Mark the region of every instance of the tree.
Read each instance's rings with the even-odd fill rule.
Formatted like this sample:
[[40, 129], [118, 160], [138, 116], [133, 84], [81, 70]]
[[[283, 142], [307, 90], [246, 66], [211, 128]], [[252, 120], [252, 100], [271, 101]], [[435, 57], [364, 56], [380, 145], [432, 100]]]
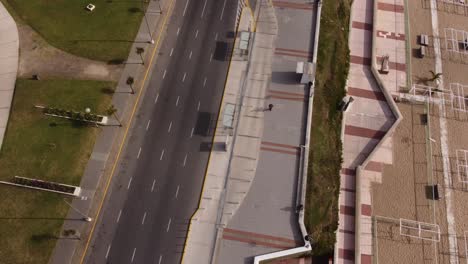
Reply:
[[429, 78], [429, 81], [438, 83], [440, 81], [442, 74], [443, 73], [435, 73], [435, 72], [431, 70], [430, 72], [432, 76], [433, 77]]
[[127, 86], [128, 84], [131, 90], [131, 93], [134, 94], [135, 92], [133, 88], [134, 80], [134, 78], [130, 76], [127, 78], [127, 82], [126, 80]]
[[117, 112], [117, 110], [113, 104], [111, 104], [108, 108], [107, 110], [106, 108], [106, 114], [109, 116], [113, 115], [118, 122], [120, 127], [122, 127], [122, 124], [116, 114]]
[[140, 47], [137, 47], [136, 49], [136, 53], [140, 56], [142, 63], [144, 66], [144, 61], [142, 55], [143, 52], [144, 54], [144, 48]]

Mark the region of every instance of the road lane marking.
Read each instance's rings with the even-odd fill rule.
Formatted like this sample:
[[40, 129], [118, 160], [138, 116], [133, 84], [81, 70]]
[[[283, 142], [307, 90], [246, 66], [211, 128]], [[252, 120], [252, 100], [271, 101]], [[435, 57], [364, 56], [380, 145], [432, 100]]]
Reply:
[[170, 227], [171, 223], [171, 219], [170, 217], [167, 227], [166, 232], [169, 232]]
[[198, 104], [197, 109], [198, 112], [200, 110], [200, 106], [201, 104], [199, 100]]
[[127, 189], [129, 189], [132, 181], [132, 177], [131, 177], [128, 184]]
[[186, 72], [185, 72], [182, 79], [182, 82], [184, 82], [186, 77]]
[[162, 255], [160, 255], [158, 264], [161, 264], [162, 259]]
[[171, 121], [168, 128], [168, 133], [170, 133], [172, 125], [172, 121]]
[[151, 188], [151, 192], [153, 192], [155, 185], [155, 180], [153, 180], [152, 187]]
[[185, 167], [187, 159], [187, 155], [189, 154], [186, 154], [183, 162], [183, 167]]
[[111, 245], [109, 245], [106, 253], [105, 258], [107, 259], [110, 251]]
[[205, 87], [207, 79], [206, 77], [205, 77], [203, 85]]
[[207, 0], [205, 0], [205, 1], [202, 12], [201, 17], [202, 19], [203, 17], [206, 6], [207, 2]]
[[172, 48], [170, 54], [170, 56], [172, 56], [174, 48]]
[[137, 155], [137, 159], [139, 159], [141, 152], [141, 147], [140, 147]]
[[189, 0], [187, 0], [183, 13], [183, 15], [184, 17], [189, 3]]
[[176, 200], [177, 199], [179, 191], [179, 187], [180, 187], [178, 184], [177, 189], [175, 195]]
[[132, 255], [131, 262], [133, 262], [135, 256], [136, 250], [136, 249], [135, 247]]
[[178, 96], [176, 102], [175, 106], [176, 105], [177, 107], [179, 102], [180, 96]]
[[220, 17], [220, 20], [222, 20], [225, 8], [226, 4], [226, 0], [224, 0], [224, 2]]
[[146, 130], [148, 130], [150, 125], [151, 120], [148, 120], [147, 127], [146, 125]]
[[180, 27], [178, 27], [177, 32], [177, 36], [178, 36], [180, 31]]
[[215, 36], [215, 41], [217, 41], [218, 35], [218, 33], [216, 33]]
[[190, 138], [194, 137], [193, 136], [194, 130], [194, 128], [192, 128]]
[[158, 93], [155, 98], [154, 103], [155, 105], [157, 103], [159, 95], [159, 93]]
[[145, 212], [142, 219], [142, 223], [140, 224], [144, 225], [145, 220], [146, 216], [147, 213]]
[[165, 68], [163, 75], [163, 80], [165, 78], [167, 71]]
[[164, 155], [165, 150], [163, 148], [160, 158], [160, 160], [162, 160]]
[[122, 212], [122, 210], [120, 210], [116, 221], [118, 223], [120, 219]]
[[192, 55], [192, 51], [190, 51], [189, 60], [191, 59]]
[[197, 28], [197, 30], [195, 36], [196, 39], [197, 37], [199, 32]]

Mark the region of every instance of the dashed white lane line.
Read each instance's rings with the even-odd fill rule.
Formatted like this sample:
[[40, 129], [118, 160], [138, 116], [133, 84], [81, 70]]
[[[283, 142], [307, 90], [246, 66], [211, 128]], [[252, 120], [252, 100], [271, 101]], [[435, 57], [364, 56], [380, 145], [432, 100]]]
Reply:
[[196, 31], [195, 38], [197, 38], [199, 32], [198, 29]]
[[171, 223], [171, 219], [170, 217], [167, 227], [166, 232], [169, 232], [170, 227]]
[[120, 210], [116, 220], [117, 224], [119, 222], [122, 212], [122, 210]]
[[187, 0], [183, 13], [183, 15], [184, 17], [189, 3], [189, 0]]
[[180, 27], [178, 27], [177, 31], [176, 35], [177, 34], [178, 37], [180, 31]]
[[110, 251], [111, 245], [109, 245], [106, 253], [105, 258], [107, 259]]
[[205, 77], [203, 85], [205, 87], [207, 80], [207, 78]]
[[135, 256], [136, 250], [136, 248], [134, 248], [131, 260], [132, 264]]
[[172, 125], [172, 121], [171, 121], [168, 128], [168, 133], [170, 133]]
[[132, 177], [131, 177], [128, 184], [127, 189], [129, 189], [132, 181]]
[[170, 56], [172, 56], [174, 48], [172, 48], [170, 54]]
[[220, 17], [220, 20], [222, 20], [224, 12], [224, 11], [226, 4], [226, 0], [224, 0], [224, 2]]
[[142, 220], [141, 224], [144, 225], [145, 220], [146, 216], [147, 213], [145, 212], [142, 218]]
[[155, 180], [153, 180], [152, 187], [151, 188], [151, 192], [153, 192], [155, 185]]
[[151, 120], [148, 120], [146, 128], [146, 130], [148, 130], [151, 122]]
[[205, 0], [205, 1], [201, 15], [201, 18], [203, 18], [204, 12], [206, 7], [207, 1], [208, 0]]
[[141, 147], [140, 147], [137, 155], [137, 159], [139, 159], [141, 152]]
[[162, 255], [160, 255], [159, 259], [158, 264], [161, 264], [162, 259]]
[[210, 58], [210, 63], [212, 61], [213, 57], [213, 53], [211, 53]]
[[217, 34], [216, 32], [214, 40], [217, 41], [218, 36], [218, 32]]
[[191, 59], [192, 55], [192, 51], [190, 51], [189, 57], [189, 61]]
[[175, 197], [177, 199], [179, 191], [180, 186], [178, 185], [176, 190]]
[[165, 68], [163, 75], [163, 80], [165, 78], [167, 71]]
[[192, 138], [194, 133], [194, 128], [192, 128], [190, 138]]
[[185, 72], [182, 79], [182, 82], [184, 82], [186, 77], [186, 72]]
[[158, 100], [159, 96], [159, 93], [158, 93], [155, 98], [154, 103], [156, 104]]
[[187, 155], [189, 154], [186, 154], [183, 162], [183, 167], [185, 167], [187, 159]]
[[160, 160], [162, 160], [164, 155], [165, 150], [163, 148], [160, 158]]
[[197, 107], [197, 111], [201, 110], [200, 109], [201, 104], [199, 100]]
[[176, 105], [177, 107], [179, 102], [180, 96], [178, 96], [176, 102], [175, 106]]

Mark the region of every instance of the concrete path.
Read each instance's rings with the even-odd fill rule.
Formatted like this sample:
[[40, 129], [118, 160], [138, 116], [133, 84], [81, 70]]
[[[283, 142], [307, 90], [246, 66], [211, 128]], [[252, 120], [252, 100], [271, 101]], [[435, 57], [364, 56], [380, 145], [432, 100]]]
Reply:
[[18, 30], [15, 22], [1, 2], [0, 3], [0, 150], [2, 145], [7, 126], [14, 92], [19, 60], [19, 41]]

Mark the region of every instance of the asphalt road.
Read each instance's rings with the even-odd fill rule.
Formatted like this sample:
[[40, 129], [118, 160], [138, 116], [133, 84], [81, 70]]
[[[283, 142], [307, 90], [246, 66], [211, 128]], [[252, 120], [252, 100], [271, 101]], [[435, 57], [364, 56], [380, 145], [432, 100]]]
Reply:
[[181, 0], [176, 2], [175, 8], [169, 22], [166, 36], [159, 51], [160, 55], [152, 73], [149, 85], [138, 110], [130, 136], [108, 194], [85, 260], [86, 263], [179, 263], [184, 245], [190, 217], [196, 210], [208, 159], [209, 149], [224, 87], [232, 44], [237, 5], [236, 0]]

